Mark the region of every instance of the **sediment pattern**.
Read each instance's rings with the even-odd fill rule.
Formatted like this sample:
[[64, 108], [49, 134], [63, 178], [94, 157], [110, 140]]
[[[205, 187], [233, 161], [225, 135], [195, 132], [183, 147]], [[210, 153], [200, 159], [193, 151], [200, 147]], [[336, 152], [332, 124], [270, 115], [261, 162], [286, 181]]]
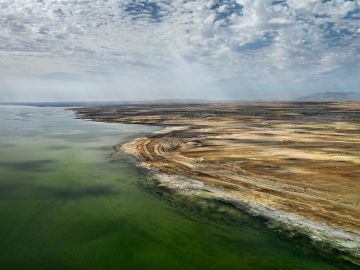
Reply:
[[97, 121], [167, 125], [176, 126], [144, 138], [136, 139], [125, 147], [142, 161], [144, 165], [161, 174], [173, 175], [196, 180], [207, 186], [216, 188], [229, 198], [258, 205], [270, 210], [289, 214], [314, 223], [345, 233], [343, 239], [354, 254], [359, 254], [360, 212], [360, 103], [263, 103], [261, 104], [235, 104], [118, 106], [74, 109], [79, 116]]

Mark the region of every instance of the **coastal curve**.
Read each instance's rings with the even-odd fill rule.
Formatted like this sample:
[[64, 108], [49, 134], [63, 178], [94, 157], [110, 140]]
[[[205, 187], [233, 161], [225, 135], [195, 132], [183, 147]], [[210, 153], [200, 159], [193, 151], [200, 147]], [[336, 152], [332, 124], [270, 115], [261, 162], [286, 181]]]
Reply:
[[340, 251], [360, 259], [360, 168], [360, 125], [359, 121], [360, 103], [284, 104], [221, 104], [186, 106], [145, 106], [93, 108], [80, 108], [75, 110], [79, 117], [99, 121], [158, 125], [169, 126], [161, 131], [132, 141], [123, 145], [122, 150], [137, 157], [143, 167], [150, 169], [161, 183], [179, 192], [224, 200], [255, 215], [263, 216], [288, 228], [307, 234], [315, 241], [326, 242]]

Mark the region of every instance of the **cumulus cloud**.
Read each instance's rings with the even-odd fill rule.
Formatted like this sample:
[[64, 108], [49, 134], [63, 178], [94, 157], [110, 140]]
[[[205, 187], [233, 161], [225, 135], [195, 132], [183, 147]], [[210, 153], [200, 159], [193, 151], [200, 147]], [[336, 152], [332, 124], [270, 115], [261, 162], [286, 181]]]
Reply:
[[[229, 80], [244, 81], [249, 89], [258, 87], [254, 80], [263, 85], [270, 81], [273, 85], [289, 85], [290, 81], [306, 82], [326, 76], [341, 76], [346, 72], [354, 77], [359, 73], [360, 48], [359, 37], [360, 1], [340, 0], [139, 0], [76, 1], [64, 0], [0, 0], [0, 68], [2, 85], [17, 85], [5, 78], [26, 78], [33, 76], [32, 80], [83, 80], [96, 81], [100, 78], [113, 82], [112, 87], [121, 87], [121, 82], [140, 91], [160, 89], [165, 92], [174, 88], [186, 90], [192, 83], [180, 83], [196, 79], [194, 85], [201, 88], [200, 78], [206, 87]], [[147, 81], [148, 88], [138, 86], [138, 80]]]

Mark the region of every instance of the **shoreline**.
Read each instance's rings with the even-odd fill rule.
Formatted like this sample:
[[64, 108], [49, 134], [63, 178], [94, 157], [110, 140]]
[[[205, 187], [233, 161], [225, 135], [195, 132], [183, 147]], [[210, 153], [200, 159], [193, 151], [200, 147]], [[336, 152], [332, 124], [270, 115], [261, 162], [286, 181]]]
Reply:
[[213, 104], [191, 105], [142, 105], [78, 108], [72, 109], [78, 118], [101, 122], [152, 125], [165, 128], [144, 137], [135, 139], [121, 147], [125, 152], [137, 157], [142, 166], [150, 170], [164, 185], [180, 192], [230, 201], [254, 215], [263, 216], [290, 229], [295, 229], [309, 236], [315, 242], [330, 243], [338, 252], [349, 254], [359, 266], [360, 250], [360, 187], [358, 183], [360, 175], [360, 103], [320, 103], [312, 104], [268, 103], [266, 104]]
[[136, 149], [138, 142], [144, 139], [147, 139], [153, 135], [164, 134], [177, 130], [184, 130], [188, 126], [178, 126], [176, 127], [166, 127], [161, 130], [149, 134], [149, 137], [140, 137], [119, 146], [118, 151], [120, 150], [136, 158], [138, 166], [149, 171], [153, 177], [166, 187], [175, 192], [183, 194], [187, 196], [199, 196], [219, 200], [230, 203], [237, 209], [244, 211], [248, 214], [268, 219], [273, 224], [268, 228], [275, 227], [279, 227], [306, 235], [315, 243], [325, 243], [338, 250], [345, 253], [345, 257], [349, 255], [354, 258], [345, 258], [358, 266], [360, 262], [354, 261], [360, 259], [360, 235], [323, 224], [312, 221], [298, 215], [270, 208], [265, 205], [260, 204], [254, 201], [245, 200], [240, 197], [230, 195], [225, 191], [197, 180], [188, 178], [180, 175], [174, 175], [163, 173], [151, 168], [152, 165], [143, 160], [141, 155]]

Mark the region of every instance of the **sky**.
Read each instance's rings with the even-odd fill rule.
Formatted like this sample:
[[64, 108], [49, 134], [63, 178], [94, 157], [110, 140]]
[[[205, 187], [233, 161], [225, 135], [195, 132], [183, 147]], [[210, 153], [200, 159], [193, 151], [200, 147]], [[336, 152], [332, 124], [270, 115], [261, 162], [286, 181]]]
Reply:
[[27, 101], [110, 101], [172, 99], [247, 100], [286, 100], [317, 92], [328, 91], [344, 92], [349, 91], [360, 92], [360, 0], [167, 0], [0, 0], [0, 102]]

